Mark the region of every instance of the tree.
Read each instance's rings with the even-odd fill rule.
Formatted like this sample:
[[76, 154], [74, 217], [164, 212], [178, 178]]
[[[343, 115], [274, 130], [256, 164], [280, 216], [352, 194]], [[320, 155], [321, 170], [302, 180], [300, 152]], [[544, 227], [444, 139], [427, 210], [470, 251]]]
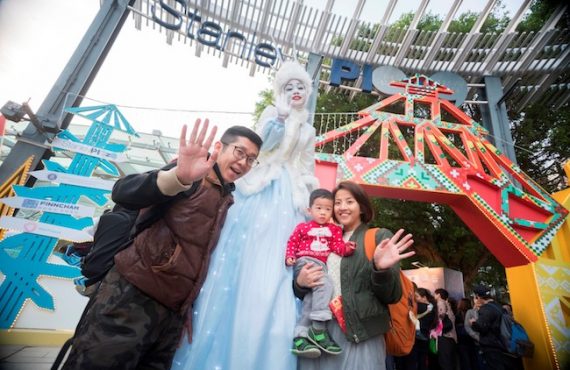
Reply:
[[570, 107], [568, 103], [557, 109], [549, 109], [547, 103], [541, 102], [528, 107], [521, 113], [512, 117], [512, 131], [516, 154], [519, 167], [541, 186], [549, 192], [560, 191], [568, 185], [562, 165], [570, 159]]
[[[565, 0], [534, 0], [530, 7], [530, 11], [519, 24], [517, 27], [517, 32], [536, 32], [540, 30], [544, 24], [545, 20], [547, 20], [555, 10], [557, 6], [565, 3]], [[564, 29], [570, 28], [570, 14], [566, 11], [559, 23], [558, 22], [557, 28]]]
[[[510, 19], [500, 0], [487, 18], [481, 27], [481, 32], [486, 33], [499, 33], [504, 31]], [[349, 48], [354, 50], [363, 51], [368, 51], [376, 34], [379, 29], [379, 24], [376, 23], [371, 25], [367, 24], [361, 25], [355, 37], [351, 42]], [[408, 29], [413, 20], [415, 12], [408, 12], [400, 15], [400, 17], [390, 25], [384, 37], [384, 43], [397, 43], [401, 41], [402, 31]], [[468, 11], [461, 14], [451, 22], [447, 32], [454, 33], [469, 33], [478, 18], [479, 14], [475, 12]], [[425, 13], [418, 23], [417, 29], [421, 31], [429, 31], [433, 32], [438, 31], [443, 22], [443, 16], [430, 12]], [[331, 44], [335, 46], [341, 46], [344, 40], [344, 36], [337, 35], [332, 38]], [[397, 46], [388, 44], [381, 46], [381, 50], [387, 53]], [[425, 39], [424, 43], [429, 42], [429, 39]], [[529, 22], [534, 21], [533, 17]]]
[[[480, 270], [489, 267], [494, 271], [500, 271], [502, 267], [492, 254], [464, 224], [451, 208], [445, 205], [430, 203], [424, 203], [393, 199], [380, 199], [374, 199], [374, 208], [377, 212], [376, 218], [373, 222], [376, 226], [388, 228], [395, 231], [401, 228], [413, 234], [416, 254], [413, 259], [403, 262], [403, 268], [410, 268], [412, 260], [417, 260], [423, 264], [432, 267], [448, 267], [463, 272], [464, 283], [467, 288], [480, 280], [478, 275]], [[504, 268], [503, 275], [498, 277], [493, 276], [494, 284], [504, 282]]]
[[255, 103], [254, 118], [254, 122], [258, 121], [262, 113], [265, 108], [273, 103], [273, 90], [271, 89], [266, 89], [261, 91], [257, 96], [261, 99]]

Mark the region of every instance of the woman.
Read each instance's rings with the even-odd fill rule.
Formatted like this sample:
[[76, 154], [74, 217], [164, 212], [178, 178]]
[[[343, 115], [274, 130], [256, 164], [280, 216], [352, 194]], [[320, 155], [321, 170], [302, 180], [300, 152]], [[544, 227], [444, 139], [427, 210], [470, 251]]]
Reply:
[[430, 331], [436, 327], [438, 323], [437, 311], [437, 302], [429, 290], [424, 288], [419, 288], [416, 292], [416, 299], [418, 307], [418, 317], [420, 324], [420, 332], [416, 336], [416, 341], [412, 353], [416, 353], [417, 359], [417, 369], [422, 370], [428, 370], [428, 356], [429, 352], [428, 343]]
[[[405, 252], [413, 243], [412, 236], [408, 234], [402, 238], [403, 230], [399, 230], [395, 235], [385, 229], [380, 229], [376, 235], [377, 246], [371, 262], [366, 258], [364, 247], [364, 236], [368, 227], [366, 223], [372, 220], [373, 212], [369, 198], [360, 186], [351, 182], [341, 182], [334, 191], [334, 219], [343, 226], [344, 240], [354, 241], [357, 246], [352, 257], [340, 257], [331, 253], [327, 262], [328, 272], [334, 283], [335, 296], [341, 294], [343, 305], [342, 310], [347, 332], [342, 331], [337, 320], [328, 321], [328, 330], [331, 336], [342, 348], [342, 353], [335, 356], [323, 354], [317, 359], [299, 358], [299, 370], [376, 370], [385, 369], [385, 348], [384, 333], [389, 330], [390, 320], [387, 304], [397, 302], [401, 295], [401, 287], [399, 277], [399, 261], [413, 255], [413, 251]], [[323, 275], [321, 268], [315, 265], [306, 265], [300, 272], [294, 286], [297, 297], [302, 297], [308, 290], [320, 284], [320, 280]]]
[[297, 309], [291, 286], [292, 270], [285, 267], [284, 258], [288, 237], [298, 223], [304, 220], [304, 212], [307, 207], [310, 191], [318, 186], [314, 174], [314, 128], [307, 123], [308, 113], [305, 107], [311, 91], [311, 79], [303, 67], [296, 62], [284, 62], [274, 78], [275, 107], [269, 107], [262, 115], [259, 130], [264, 142], [258, 159], [260, 163], [249, 172], [247, 181], [237, 181], [234, 195], [235, 203], [230, 209], [212, 260], [207, 278], [193, 309], [194, 323], [191, 346], [185, 340], [175, 357], [172, 369], [203, 370], [264, 370], [268, 369], [296, 370], [296, 358], [290, 351], [296, 319]]
[[430, 330], [434, 329], [437, 325], [438, 321], [436, 313], [436, 302], [430, 291], [424, 288], [416, 288], [415, 293], [415, 297], [417, 304], [417, 316], [419, 328], [416, 331], [414, 346], [409, 354], [395, 358], [396, 369], [401, 370], [428, 370], [428, 365], [429, 341]]
[[477, 350], [475, 342], [468, 332], [465, 323], [465, 321], [467, 314], [472, 308], [470, 299], [466, 298], [462, 298], [458, 303], [456, 321], [456, 329], [458, 341], [458, 345], [457, 345], [460, 364], [460, 370], [478, 370]]
[[477, 365], [474, 369], [483, 370], [486, 368], [480, 349], [479, 342], [480, 337], [479, 332], [473, 330], [472, 323], [477, 320], [478, 316], [478, 311], [482, 304], [483, 303], [481, 298], [477, 296], [473, 296], [473, 307], [466, 312], [464, 322], [464, 328], [468, 335], [473, 339], [473, 343], [475, 348], [477, 360]]
[[[437, 346], [438, 350], [437, 356], [439, 365], [441, 370], [456, 370], [457, 366], [457, 336], [455, 328], [455, 314], [449, 302], [449, 292], [443, 288], [439, 288], [433, 292], [437, 302], [438, 315], [443, 324], [442, 333], [438, 338]], [[449, 327], [445, 324], [446, 319], [449, 323]]]

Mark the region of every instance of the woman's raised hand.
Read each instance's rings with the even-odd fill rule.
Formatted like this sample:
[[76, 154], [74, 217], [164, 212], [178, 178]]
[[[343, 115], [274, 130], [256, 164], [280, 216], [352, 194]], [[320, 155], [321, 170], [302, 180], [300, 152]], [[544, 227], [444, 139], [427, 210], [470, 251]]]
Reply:
[[278, 117], [276, 118], [282, 122], [283, 122], [287, 119], [290, 114], [291, 110], [291, 107], [286, 96], [282, 94], [277, 97], [276, 96], [275, 102], [274, 104], [277, 111]]
[[214, 139], [217, 129], [215, 125], [209, 133], [208, 132], [209, 120], [205, 119], [204, 124], [200, 130], [201, 119], [197, 119], [188, 140], [186, 140], [187, 125], [184, 125], [181, 132], [176, 171], [176, 175], [179, 181], [184, 185], [188, 185], [206, 176], [216, 162], [219, 151], [214, 149], [208, 159], [208, 151]]
[[416, 253], [413, 251], [404, 252], [413, 244], [412, 235], [407, 233], [403, 238], [404, 229], [400, 229], [389, 239], [382, 240], [376, 247], [373, 258], [375, 266], [377, 270], [386, 269], [391, 267], [403, 259], [408, 258]]

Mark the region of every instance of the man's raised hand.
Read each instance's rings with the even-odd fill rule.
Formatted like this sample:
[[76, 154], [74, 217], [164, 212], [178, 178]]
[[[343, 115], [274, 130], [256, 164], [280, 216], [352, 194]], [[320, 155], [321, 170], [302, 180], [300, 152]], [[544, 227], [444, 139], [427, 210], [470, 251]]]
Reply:
[[176, 175], [179, 181], [185, 185], [189, 185], [195, 181], [205, 177], [215, 164], [218, 155], [218, 151], [215, 148], [208, 159], [208, 151], [214, 139], [217, 129], [215, 125], [209, 133], [208, 132], [209, 120], [205, 119], [202, 127], [200, 130], [201, 120], [197, 119], [188, 140], [186, 141], [187, 125], [184, 125], [181, 132], [176, 171]]

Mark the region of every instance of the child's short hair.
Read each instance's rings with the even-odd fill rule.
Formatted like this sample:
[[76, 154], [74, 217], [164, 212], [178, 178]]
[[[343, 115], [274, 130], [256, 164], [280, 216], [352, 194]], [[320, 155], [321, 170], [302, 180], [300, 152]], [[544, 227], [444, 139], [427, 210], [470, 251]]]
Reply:
[[313, 190], [310, 195], [310, 198], [309, 207], [311, 207], [316, 199], [322, 198], [334, 201], [334, 198], [332, 192], [326, 189], [318, 188], [320, 189]]

